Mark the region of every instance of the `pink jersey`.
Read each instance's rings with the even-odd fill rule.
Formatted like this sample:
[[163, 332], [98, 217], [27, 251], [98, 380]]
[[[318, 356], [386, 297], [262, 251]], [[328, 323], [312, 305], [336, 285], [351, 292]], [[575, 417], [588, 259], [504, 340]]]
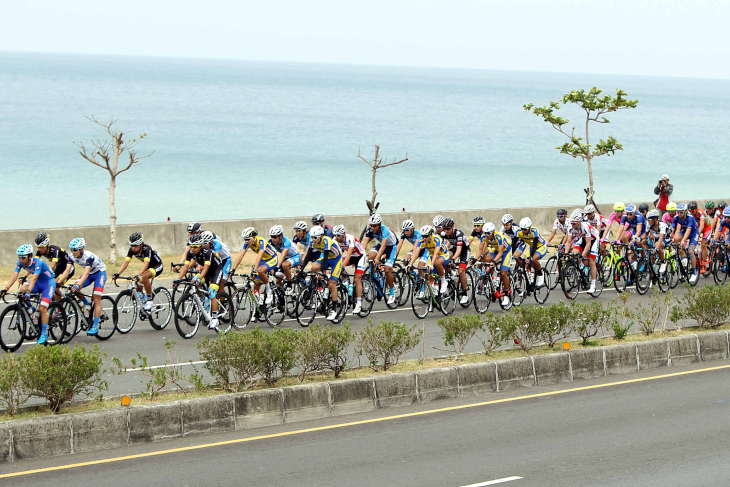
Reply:
[[671, 224], [673, 220], [673, 216], [669, 214], [669, 211], [662, 216], [662, 222], [669, 224]]

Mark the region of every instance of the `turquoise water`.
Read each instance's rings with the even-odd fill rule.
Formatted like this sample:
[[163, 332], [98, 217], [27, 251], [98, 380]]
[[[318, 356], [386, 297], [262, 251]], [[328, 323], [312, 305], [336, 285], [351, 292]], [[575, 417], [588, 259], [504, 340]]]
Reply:
[[[614, 157], [602, 157], [593, 165], [598, 202], [653, 199], [652, 187], [663, 172], [670, 174], [678, 200], [728, 194], [722, 183], [730, 174], [726, 160], [730, 150], [730, 80], [717, 80], [497, 71], [175, 59], [0, 53], [0, 146], [2, 229], [106, 224], [108, 220], [108, 174], [82, 160], [72, 142], [104, 135], [83, 116], [118, 117], [120, 127], [132, 134], [148, 133], [138, 150], [155, 152], [151, 158], [118, 178], [117, 203], [119, 223], [177, 221], [306, 215], [319, 212], [329, 215], [365, 212], [364, 200], [370, 197], [370, 169], [356, 157], [359, 148], [369, 158], [378, 142], [386, 158], [409, 156], [409, 162], [386, 169], [377, 177], [382, 211], [458, 209], [581, 203], [587, 183], [586, 165], [554, 150], [564, 137], [521, 108], [524, 103], [544, 104], [572, 89], [598, 86], [612, 92], [619, 86], [640, 101], [638, 109], [609, 116], [611, 123], [592, 132], [593, 140], [611, 133], [626, 147]], [[580, 126], [577, 112], [562, 113]]]

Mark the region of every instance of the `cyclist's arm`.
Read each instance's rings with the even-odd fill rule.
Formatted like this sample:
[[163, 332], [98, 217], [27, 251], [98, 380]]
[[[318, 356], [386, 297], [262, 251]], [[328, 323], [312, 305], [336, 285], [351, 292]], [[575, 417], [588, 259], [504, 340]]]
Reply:
[[403, 243], [406, 240], [404, 239], [400, 239], [397, 245], [396, 252], [396, 260], [398, 256], [402, 247]]
[[354, 253], [354, 245], [348, 249], [348, 250], [343, 259], [343, 267], [345, 267], [350, 264], [349, 263], [353, 253]]
[[504, 244], [502, 244], [498, 246], [497, 253], [494, 258], [494, 261], [499, 261], [502, 259], [505, 248]]
[[587, 258], [591, 248], [593, 239], [590, 235], [585, 238], [585, 240], [586, 244], [582, 254], [583, 258]]
[[380, 261], [380, 259], [384, 252], [386, 248], [386, 244], [383, 242], [381, 242], [380, 247], [380, 248], [377, 253], [375, 259], [374, 258], [375, 263], [379, 263]]
[[14, 271], [9, 280], [5, 288], [6, 291], [10, 289], [12, 286], [17, 280], [19, 275], [19, 271]]
[[22, 288], [25, 289], [25, 292], [29, 292], [30, 290], [34, 289], [35, 285], [40, 273], [40, 268], [38, 273], [29, 274], [29, 278], [25, 281]]
[[82, 274], [75, 282], [76, 285], [80, 287], [86, 280], [90, 274], [91, 268], [91, 266], [84, 266], [84, 270]]
[[182, 264], [181, 270], [179, 274], [178, 279], [182, 280], [187, 272], [190, 266], [190, 261], [184, 261], [183, 260], [184, 264]]
[[[139, 270], [138, 275], [142, 275], [149, 267], [151, 260], [151, 254], [152, 252], [150, 250], [150, 255], [144, 257], [143, 262], [142, 268]], [[126, 261], [124, 262], [130, 262], [128, 261], [124, 260]]]
[[202, 270], [200, 272], [199, 277], [201, 282], [204, 282], [205, 277], [210, 267], [210, 265], [209, 263], [205, 263], [203, 266]]
[[[185, 262], [185, 259], [188, 254], [190, 250], [190, 246], [187, 246], [187, 244], [183, 253], [180, 258], [179, 262]], [[177, 266], [172, 266], [174, 267], [178, 266], [179, 268], [179, 265], [175, 265]], [[184, 273], [183, 274], [184, 276]]]
[[66, 268], [62, 274], [56, 279], [57, 284], [61, 284], [63, 283], [67, 280], [72, 268], [73, 268], [73, 264], [69, 262], [68, 264], [67, 262]]
[[638, 238], [641, 234], [642, 235], [643, 224], [642, 223], [638, 223], [636, 229], [636, 235]]
[[688, 239], [692, 229], [688, 226], [682, 239], [682, 243], [683, 243]]
[[[130, 262], [130, 260], [127, 260], [125, 259], [119, 268], [117, 272], [117, 274], [121, 275], [127, 268]], [[140, 273], [141, 274], [142, 270]]]
[[255, 269], [258, 269], [261, 263], [262, 258], [263, 260], [263, 255], [265, 251], [265, 248], [262, 244], [262, 247], [257, 254], [254, 266]]
[[551, 244], [554, 237], [556, 233], [556, 230], [557, 229], [553, 228], [547, 240], [547, 243], [550, 244]]

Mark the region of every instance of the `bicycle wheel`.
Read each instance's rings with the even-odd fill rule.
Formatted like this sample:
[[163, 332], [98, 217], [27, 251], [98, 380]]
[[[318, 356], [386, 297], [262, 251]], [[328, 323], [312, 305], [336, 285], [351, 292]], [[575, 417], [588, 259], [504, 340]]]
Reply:
[[728, 267], [726, 261], [726, 255], [723, 251], [718, 250], [713, 257], [712, 266], [712, 271], [714, 280], [718, 284], [722, 284], [726, 281], [728, 274]]
[[638, 260], [634, 274], [636, 287], [638, 295], [643, 295], [647, 293], [651, 285], [651, 271], [649, 268], [650, 263], [644, 256]]
[[[393, 285], [395, 297], [395, 301], [391, 304], [388, 303], [389, 299], [388, 298], [390, 289], [384, 290], [386, 294], [386, 305], [388, 309], [396, 309], [399, 305], [400, 298], [400, 294], [402, 291], [402, 286], [400, 280], [400, 275], [396, 273], [392, 273], [393, 277]], [[387, 287], [387, 280], [386, 282], [386, 289]]]
[[248, 289], [244, 288], [239, 288], [232, 300], [233, 309], [232, 312], [232, 325], [236, 330], [245, 330], [252, 318], [254, 308], [254, 304]]
[[48, 331], [47, 345], [54, 345], [62, 343], [66, 335], [67, 325], [67, 321], [66, 314], [60, 302], [54, 302], [49, 305], [48, 311], [49, 320], [47, 329]]
[[447, 279], [447, 293], [440, 293], [438, 296], [438, 300], [441, 311], [445, 316], [451, 315], [455, 311], [456, 307], [457, 297], [457, 290], [455, 282], [453, 279]]
[[581, 279], [579, 270], [573, 262], [567, 262], [562, 269], [563, 271], [561, 282], [561, 286], [566, 297], [571, 300], [574, 300], [577, 296], [579, 292]]
[[[500, 306], [504, 311], [506, 311], [512, 308], [514, 300], [514, 282], [511, 272], [508, 276], [508, 281], [510, 285], [510, 292], [511, 293], [507, 294], [508, 300], [506, 304], [503, 301], [503, 295], [498, 299]], [[504, 293], [504, 285], [502, 280], [500, 276], [499, 290], [500, 294]]]
[[407, 304], [410, 298], [413, 281], [412, 277], [409, 275], [405, 269], [399, 269], [398, 272], [401, 285], [400, 297], [398, 301], [398, 306], [403, 306]]
[[613, 285], [614, 277], [613, 269], [611, 263], [610, 259], [605, 257], [600, 256], [596, 263], [597, 267], [597, 276], [604, 286], [609, 286]]
[[[283, 289], [277, 286], [272, 289], [272, 302], [266, 306], [265, 314], [265, 318], [268, 324], [272, 327], [278, 327], [283, 322], [286, 311], [286, 297]], [[345, 289], [345, 296], [347, 295]]]
[[362, 318], [367, 317], [370, 313], [374, 304], [376, 297], [376, 291], [374, 282], [370, 279], [370, 275], [366, 279], [364, 275], [361, 282], [362, 284], [361, 310], [358, 316]]
[[[335, 318], [330, 323], [336, 324], [340, 323], [345, 318], [348, 307], [347, 302], [347, 289], [341, 281], [337, 283], [337, 287], [338, 299]], [[331, 309], [331, 302], [329, 304]]]
[[298, 309], [297, 320], [301, 327], [308, 327], [313, 321], [320, 303], [317, 291], [314, 286], [308, 286], [310, 287], [303, 288], [298, 298], [299, 304]]
[[621, 293], [625, 292], [626, 288], [628, 284], [629, 276], [629, 272], [627, 268], [628, 265], [624, 259], [625, 258], [619, 258], [616, 262], [614, 268], [614, 286], [617, 292]]
[[15, 352], [21, 345], [25, 338], [25, 332], [26, 320], [24, 315], [17, 304], [11, 304], [4, 309], [0, 315], [0, 347], [7, 352]]
[[80, 316], [81, 312], [72, 300], [68, 298], [64, 298], [59, 301], [62, 305], [66, 314], [67, 324], [66, 331], [64, 336], [63, 343], [67, 343], [80, 331]]
[[667, 276], [670, 288], [673, 289], [680, 283], [679, 257], [675, 254], [668, 259]]
[[526, 280], [527, 278], [525, 272], [520, 267], [513, 275], [513, 281], [514, 285], [512, 286], [513, 292], [513, 306], [520, 306], [524, 300], [527, 295], [527, 284]]
[[156, 330], [162, 330], [168, 325], [171, 319], [173, 311], [172, 298], [168, 290], [163, 287], [159, 287], [154, 290], [153, 299], [153, 309], [148, 313], [150, 321], [150, 325]]
[[190, 339], [195, 335], [199, 327], [202, 314], [200, 309], [195, 305], [193, 295], [189, 292], [182, 295], [175, 306], [175, 324], [178, 332], [183, 339]]
[[293, 280], [290, 285], [285, 285], [285, 294], [287, 295], [286, 304], [286, 314], [291, 318], [296, 318], [297, 308], [297, 297], [301, 291], [302, 285], [299, 280]]
[[[98, 331], [96, 335], [93, 335], [99, 340], [104, 341], [110, 339], [116, 330], [116, 326], [118, 322], [118, 314], [115, 302], [110, 296], [101, 296], [101, 313], [98, 326]], [[93, 312], [94, 308], [92, 306], [92, 316], [94, 316]]]
[[475, 308], [478, 313], [482, 314], [486, 313], [491, 303], [494, 292], [491, 277], [483, 273], [476, 281], [473, 291], [473, 298], [472, 300]]
[[[474, 282], [474, 278], [471, 272], [466, 271], [465, 275], [467, 283], [467, 290], [465, 291], [462, 289], [460, 281], [457, 281], [457, 293], [459, 305], [463, 308], [469, 308], [471, 305], [473, 293]], [[466, 302], [462, 302], [463, 295], [467, 297]]]
[[120, 334], [125, 334], [131, 331], [137, 320], [139, 309], [138, 302], [131, 290], [127, 289], [119, 293], [116, 300], [116, 304], [119, 318], [116, 327]]
[[414, 313], [417, 318], [422, 319], [428, 315], [430, 304], [433, 296], [431, 287], [427, 279], [421, 277], [417, 277], [414, 282], [411, 288], [411, 306]]
[[553, 256], [548, 259], [546, 263], [543, 267], [545, 273], [550, 276], [551, 280], [550, 290], [554, 290], [559, 283], [559, 270], [557, 258], [556, 256]]
[[548, 298], [552, 288], [550, 279], [552, 279], [552, 275], [546, 272], [543, 267], [543, 273], [544, 281], [543, 285], [538, 287], [534, 286], [533, 290], [533, 294], [536, 302], [540, 304], [544, 304]]

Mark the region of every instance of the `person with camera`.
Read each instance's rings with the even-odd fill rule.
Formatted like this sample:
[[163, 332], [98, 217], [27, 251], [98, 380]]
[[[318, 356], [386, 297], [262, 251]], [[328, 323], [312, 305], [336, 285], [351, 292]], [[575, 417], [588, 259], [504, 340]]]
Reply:
[[662, 211], [666, 211], [666, 207], [669, 201], [669, 199], [673, 191], [673, 185], [669, 183], [669, 176], [665, 173], [658, 182], [658, 183], [653, 192], [660, 197], [654, 201], [655, 207]]

